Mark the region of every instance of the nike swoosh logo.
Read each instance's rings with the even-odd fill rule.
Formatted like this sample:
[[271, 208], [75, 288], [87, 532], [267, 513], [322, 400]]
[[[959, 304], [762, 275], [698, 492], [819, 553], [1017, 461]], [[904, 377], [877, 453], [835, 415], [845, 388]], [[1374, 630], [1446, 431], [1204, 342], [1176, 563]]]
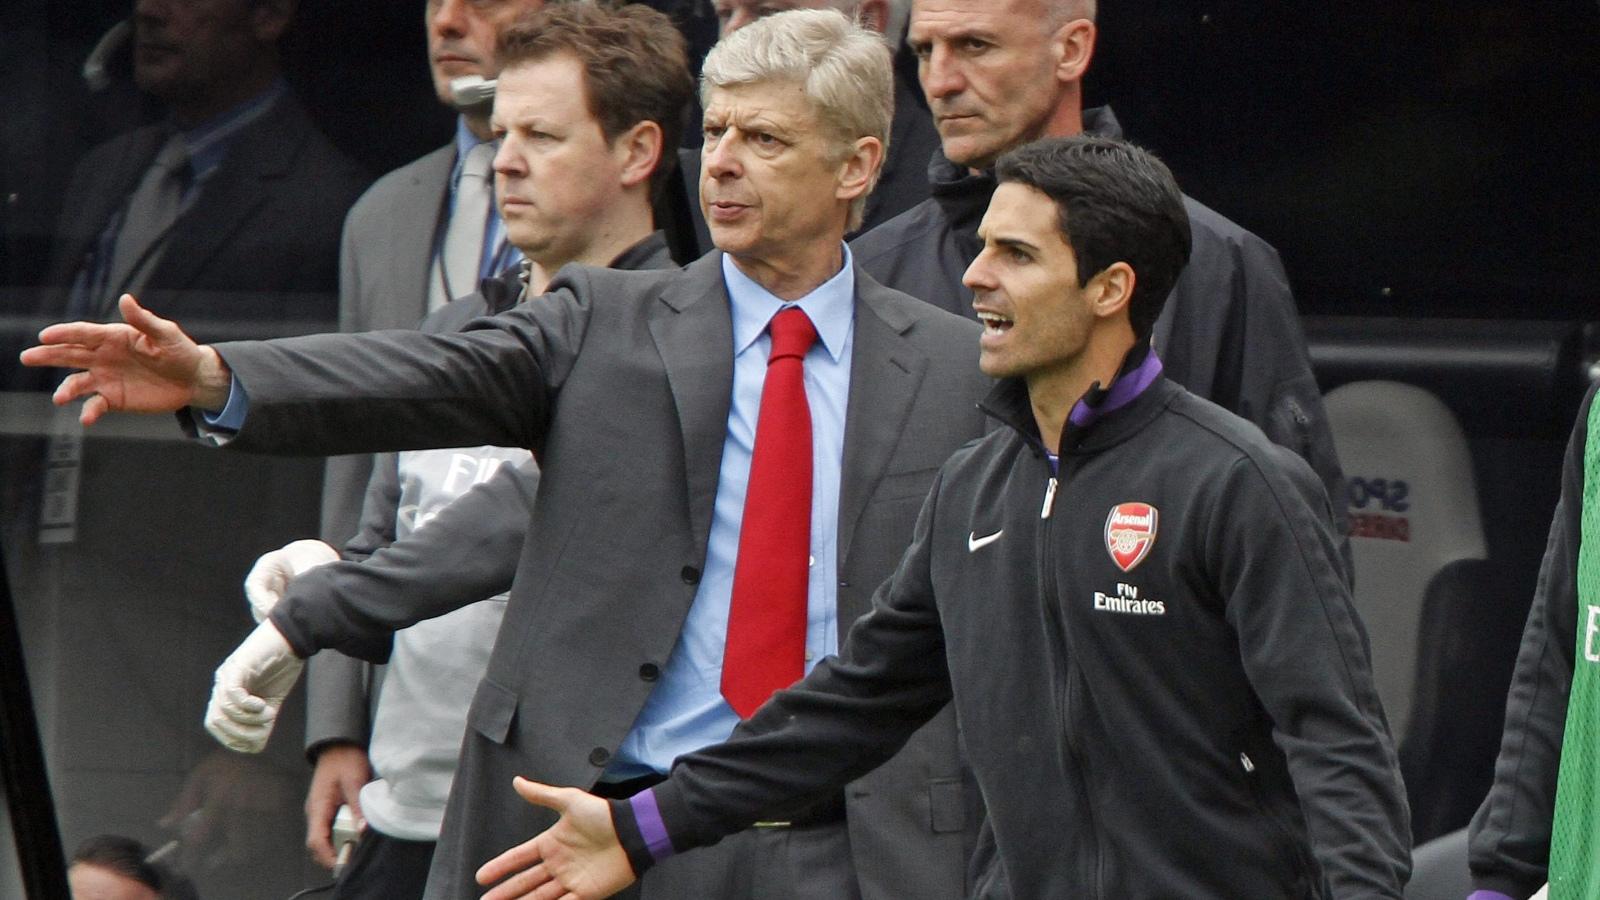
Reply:
[[982, 537], [978, 537], [975, 532], [969, 533], [968, 548], [970, 552], [974, 552], [998, 540], [1003, 534], [1003, 529]]

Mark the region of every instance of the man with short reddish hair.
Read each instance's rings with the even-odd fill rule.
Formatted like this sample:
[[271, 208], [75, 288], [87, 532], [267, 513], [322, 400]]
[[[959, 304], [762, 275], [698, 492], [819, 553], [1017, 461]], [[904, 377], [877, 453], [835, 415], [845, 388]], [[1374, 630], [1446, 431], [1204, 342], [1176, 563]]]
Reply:
[[[484, 93], [456, 95], [457, 78], [493, 79], [496, 71], [494, 53], [497, 36], [520, 16], [543, 8], [546, 0], [423, 0], [429, 74], [438, 100], [458, 113], [451, 142], [379, 178], [353, 205], [344, 221], [339, 266], [339, 328], [345, 332], [417, 327], [424, 317], [456, 298], [477, 294], [480, 281], [516, 264], [521, 255], [508, 241], [492, 197], [490, 105]], [[338, 807], [347, 803], [360, 817], [359, 789], [373, 777], [365, 749], [371, 718], [369, 690], [375, 674], [360, 662], [333, 652], [319, 657], [308, 670], [306, 753], [315, 766], [305, 802], [307, 848], [318, 863], [331, 868], [335, 859], [330, 830]], [[340, 547], [358, 531], [364, 493], [374, 462], [367, 454], [330, 458], [325, 469], [320, 533], [323, 540]], [[469, 187], [465, 196], [458, 193], [464, 174]]]

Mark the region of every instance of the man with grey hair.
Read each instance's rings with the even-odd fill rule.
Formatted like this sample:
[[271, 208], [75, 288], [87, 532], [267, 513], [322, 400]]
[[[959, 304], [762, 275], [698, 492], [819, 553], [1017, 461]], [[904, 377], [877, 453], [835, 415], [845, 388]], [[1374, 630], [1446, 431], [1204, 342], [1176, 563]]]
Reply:
[[[852, 247], [864, 268], [882, 282], [958, 314], [973, 316], [972, 293], [961, 285], [962, 275], [982, 247], [975, 231], [997, 185], [991, 171], [1000, 154], [1041, 137], [1087, 133], [1119, 137], [1121, 130], [1109, 108], [1083, 109], [1083, 80], [1095, 49], [1096, 33], [1094, 0], [913, 0], [907, 43], [919, 58], [919, 78], [942, 142], [943, 155], [929, 164], [932, 198], [852, 241]], [[1264, 241], [1189, 197], [1185, 197], [1195, 250], [1151, 336], [1173, 381], [1258, 425], [1274, 442], [1296, 452], [1314, 466], [1331, 499], [1343, 499], [1343, 480], [1287, 277], [1276, 251]], [[1344, 504], [1334, 502], [1335, 519], [1343, 533]]]
[[[500, 633], [475, 700], [429, 883], [430, 898], [471, 896], [476, 866], [555, 821], [511, 791], [513, 774], [624, 797], [661, 780], [677, 757], [723, 739], [767, 697], [831, 654], [900, 556], [938, 464], [984, 428], [975, 404], [989, 386], [976, 367], [978, 327], [861, 276], [842, 240], [877, 172], [889, 123], [890, 57], [879, 39], [832, 11], [791, 11], [747, 27], [717, 46], [705, 63], [701, 203], [719, 250], [680, 271], [641, 274], [569, 267], [546, 296], [454, 336], [396, 332], [202, 348], [124, 297], [125, 326], [65, 325], [47, 329], [26, 363], [92, 367], [66, 379], [59, 401], [92, 395], [81, 416], [90, 423], [109, 410], [229, 409], [204, 419], [210, 438], [238, 449], [278, 452], [352, 452], [483, 443], [535, 448], [543, 475], [530, 509], [539, 534], [524, 544]], [[953, 714], [946, 712], [921, 729], [895, 761], [841, 791], [819, 796], [723, 843], [719, 851], [660, 866], [640, 885], [645, 897], [963, 898], [978, 801], [959, 759]], [[317, 604], [293, 589], [217, 673], [218, 731], [245, 734], [271, 720], [303, 657], [325, 647], [378, 655], [392, 631], [493, 590], [411, 593], [391, 577], [415, 551], [403, 540], [361, 565], [374, 590]], [[450, 533], [454, 504], [422, 533]], [[313, 586], [323, 567], [296, 582]]]
[[[916, 79], [916, 59], [891, 30], [891, 0], [714, 0], [721, 39], [765, 16], [794, 9], [835, 9], [855, 20], [860, 26], [883, 36], [894, 52], [893, 122], [878, 182], [867, 199], [862, 222], [851, 230], [868, 230], [891, 219], [929, 198], [928, 165], [939, 145], [939, 139]], [[699, 158], [695, 149], [685, 147], [679, 159], [692, 196], [699, 177]], [[703, 218], [695, 222], [699, 245], [708, 250], [712, 244]]]
[[1000, 157], [998, 188], [982, 223], [984, 248], [965, 275], [985, 322], [979, 365], [999, 382], [983, 404], [997, 427], [947, 460], [924, 504], [911, 546], [837, 656], [773, 698], [726, 743], [681, 758], [666, 781], [623, 801], [519, 780], [525, 799], [563, 812], [560, 823], [483, 867], [484, 883], [521, 870], [482, 898], [595, 900], [789, 802], [844, 783], [888, 758], [925, 717], [954, 705], [1008, 881], [985, 896], [1032, 900], [1079, 898], [1400, 900], [1409, 868], [1409, 823], [1396, 755], [1378, 710], [1363, 630], [1352, 608], [1320, 485], [1307, 464], [1241, 420], [1163, 379], [1160, 359], [1144, 341], [1191, 248], [1187, 214], [1170, 172], [1149, 154], [1114, 139], [1078, 136], [1037, 141]]

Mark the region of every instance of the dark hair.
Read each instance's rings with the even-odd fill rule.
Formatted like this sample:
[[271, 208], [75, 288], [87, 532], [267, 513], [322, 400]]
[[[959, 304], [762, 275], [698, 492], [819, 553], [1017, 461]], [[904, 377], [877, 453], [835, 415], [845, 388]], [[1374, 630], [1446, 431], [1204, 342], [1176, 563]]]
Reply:
[[1117, 261], [1126, 262], [1136, 273], [1135, 289], [1129, 303], [1129, 320], [1137, 338], [1148, 336], [1190, 254], [1191, 234], [1183, 197], [1169, 169], [1152, 154], [1124, 141], [1100, 136], [1082, 135], [1069, 138], [1045, 138], [1010, 151], [997, 160], [996, 173], [998, 181], [1024, 184], [1049, 196], [1058, 207], [1061, 230], [1076, 257], [1080, 286]]
[[684, 115], [695, 88], [682, 35], [665, 14], [636, 3], [613, 9], [601, 4], [569, 3], [549, 6], [520, 19], [499, 36], [496, 51], [499, 68], [542, 61], [559, 53], [571, 53], [579, 62], [585, 74], [586, 106], [609, 142], [642, 121], [656, 122], [662, 130], [661, 158], [651, 176], [653, 190], [659, 191], [673, 171], [684, 125]]
[[197, 895], [193, 886], [188, 880], [160, 863], [149, 861], [149, 850], [139, 842], [119, 835], [101, 834], [89, 838], [82, 842], [73, 853], [70, 861], [72, 865], [82, 864], [97, 867], [138, 882], [155, 891], [165, 900], [195, 900]]

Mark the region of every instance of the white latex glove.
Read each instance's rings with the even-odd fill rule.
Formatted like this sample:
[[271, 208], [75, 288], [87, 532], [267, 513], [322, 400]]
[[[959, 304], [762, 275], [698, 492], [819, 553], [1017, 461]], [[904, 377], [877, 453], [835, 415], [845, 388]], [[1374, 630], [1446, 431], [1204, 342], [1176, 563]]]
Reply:
[[244, 590], [256, 622], [262, 622], [280, 600], [292, 580], [310, 569], [339, 559], [339, 553], [328, 544], [319, 540], [306, 539], [292, 542], [279, 549], [264, 554], [253, 565], [245, 579]]
[[228, 656], [216, 670], [213, 689], [205, 717], [205, 728], [224, 746], [237, 752], [256, 753], [264, 749], [281, 706], [304, 668], [304, 661], [296, 656], [286, 640], [271, 621], [267, 620], [258, 625], [233, 653]]

